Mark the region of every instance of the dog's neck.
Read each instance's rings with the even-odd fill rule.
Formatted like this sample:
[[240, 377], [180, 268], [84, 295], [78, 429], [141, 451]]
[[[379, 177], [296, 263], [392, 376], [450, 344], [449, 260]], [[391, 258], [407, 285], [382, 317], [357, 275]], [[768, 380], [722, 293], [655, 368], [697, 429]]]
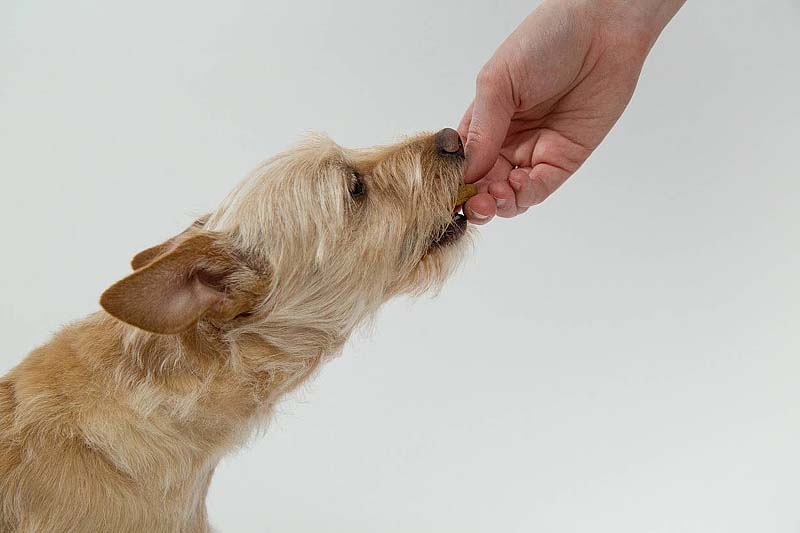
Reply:
[[[79, 355], [90, 368], [94, 386], [103, 386], [106, 403], [102, 418], [107, 418], [109, 409], [118, 412], [117, 417], [126, 422], [125, 430], [115, 434], [113, 426], [87, 431], [89, 444], [104, 452], [115, 467], [134, 477], [147, 476], [158, 471], [157, 464], [170, 464], [168, 470], [185, 472], [188, 477], [201, 478], [208, 477], [221, 456], [242, 443], [260, 423], [264, 422], [277, 401], [309, 377], [329, 353], [338, 348], [328, 339], [306, 344], [302, 353], [287, 354], [270, 343], [261, 335], [245, 332], [232, 337], [205, 327], [177, 336], [153, 335], [121, 323], [102, 313], [89, 317], [78, 334], [95, 348]], [[193, 483], [201, 479], [164, 479], [165, 484]], [[302, 338], [314, 338], [313, 332], [306, 332]]]
[[[101, 311], [63, 329], [0, 380], [0, 431], [6, 439], [0, 443], [0, 474], [18, 468], [15, 492], [0, 491], [0, 531], [5, 523], [17, 523], [26, 516], [27, 502], [58, 501], [63, 495], [56, 489], [66, 483], [70, 498], [83, 503], [82, 515], [94, 530], [132, 530], [132, 523], [143, 530], [167, 523], [173, 531], [207, 531], [205, 500], [212, 474], [222, 456], [244, 442], [267, 417], [277, 401], [309, 377], [326, 357], [338, 349], [345, 338], [318, 331], [279, 331], [274, 339], [303, 338], [302, 351], [289, 353], [269, 341], [263, 328], [246, 328], [225, 332], [201, 325], [192, 332], [174, 336], [150, 334], [127, 325]], [[51, 531], [64, 531], [72, 512], [53, 517]], [[21, 466], [32, 458], [48, 469]]]

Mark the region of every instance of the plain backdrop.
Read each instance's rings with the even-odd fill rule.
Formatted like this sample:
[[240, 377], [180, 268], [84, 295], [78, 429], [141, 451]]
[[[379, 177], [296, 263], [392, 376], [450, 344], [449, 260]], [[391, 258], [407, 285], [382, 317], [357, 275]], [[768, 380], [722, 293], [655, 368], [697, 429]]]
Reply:
[[[800, 526], [800, 129], [799, 2], [793, 1], [695, 0], [686, 4], [653, 50], [627, 113], [589, 162], [554, 197], [515, 220], [499, 220], [479, 230], [473, 253], [437, 298], [393, 301], [313, 382], [282, 404], [267, 433], [220, 463], [208, 499], [210, 518], [221, 532], [799, 532]], [[309, 130], [324, 130], [346, 146], [390, 142], [401, 134], [455, 125], [473, 95], [475, 74], [499, 43], [534, 6], [532, 2], [294, 0], [205, 2], [5, 0], [0, 5], [0, 155], [2, 251], [0, 266], [0, 371], [5, 372], [61, 325], [96, 310], [99, 293], [127, 272], [131, 255], [183, 229], [195, 214], [212, 209], [247, 171]]]

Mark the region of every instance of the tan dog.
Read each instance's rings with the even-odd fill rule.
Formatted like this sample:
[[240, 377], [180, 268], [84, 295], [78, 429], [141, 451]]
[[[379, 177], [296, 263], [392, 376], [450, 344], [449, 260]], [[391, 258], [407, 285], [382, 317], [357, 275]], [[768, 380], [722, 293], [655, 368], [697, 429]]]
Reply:
[[319, 136], [267, 161], [237, 187], [218, 209], [173, 239], [133, 257], [134, 272], [108, 289], [101, 298], [103, 310], [63, 329], [0, 380], [0, 532], [208, 532], [205, 497], [214, 469], [221, 457], [242, 442], [268, 416], [276, 401], [309, 377], [322, 362], [338, 352], [355, 327], [395, 294], [417, 293], [442, 282], [456, 262], [459, 238], [467, 231], [465, 218], [453, 215], [462, 178], [463, 151], [457, 132], [447, 129], [433, 135], [422, 135], [393, 146], [348, 151]]

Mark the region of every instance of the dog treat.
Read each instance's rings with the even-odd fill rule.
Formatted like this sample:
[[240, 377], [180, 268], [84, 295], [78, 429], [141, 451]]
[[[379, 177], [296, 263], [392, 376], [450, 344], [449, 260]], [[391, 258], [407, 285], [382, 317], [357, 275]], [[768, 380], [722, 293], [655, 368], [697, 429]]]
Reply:
[[455, 205], [458, 206], [462, 205], [470, 198], [476, 195], [478, 191], [476, 185], [472, 184], [466, 184], [459, 187], [456, 203]]

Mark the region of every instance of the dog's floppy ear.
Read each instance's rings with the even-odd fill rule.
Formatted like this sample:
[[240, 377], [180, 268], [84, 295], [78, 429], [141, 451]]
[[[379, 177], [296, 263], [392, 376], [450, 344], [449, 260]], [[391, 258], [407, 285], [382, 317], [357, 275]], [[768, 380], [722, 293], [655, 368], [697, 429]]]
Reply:
[[101, 297], [100, 304], [110, 314], [120, 320], [150, 332], [164, 334], [180, 333], [190, 328], [207, 313], [225, 319], [233, 318], [247, 302], [238, 301], [229, 289], [228, 280], [232, 278], [240, 279], [252, 274], [227, 247], [220, 236], [206, 232], [180, 239], [167, 246], [144, 266], [107, 289]]
[[137, 270], [145, 266], [175, 246], [180, 239], [190, 233], [199, 231], [211, 216], [207, 214], [197, 219], [185, 230], [181, 233], [160, 244], [144, 250], [134, 256], [131, 261], [132, 269]]

